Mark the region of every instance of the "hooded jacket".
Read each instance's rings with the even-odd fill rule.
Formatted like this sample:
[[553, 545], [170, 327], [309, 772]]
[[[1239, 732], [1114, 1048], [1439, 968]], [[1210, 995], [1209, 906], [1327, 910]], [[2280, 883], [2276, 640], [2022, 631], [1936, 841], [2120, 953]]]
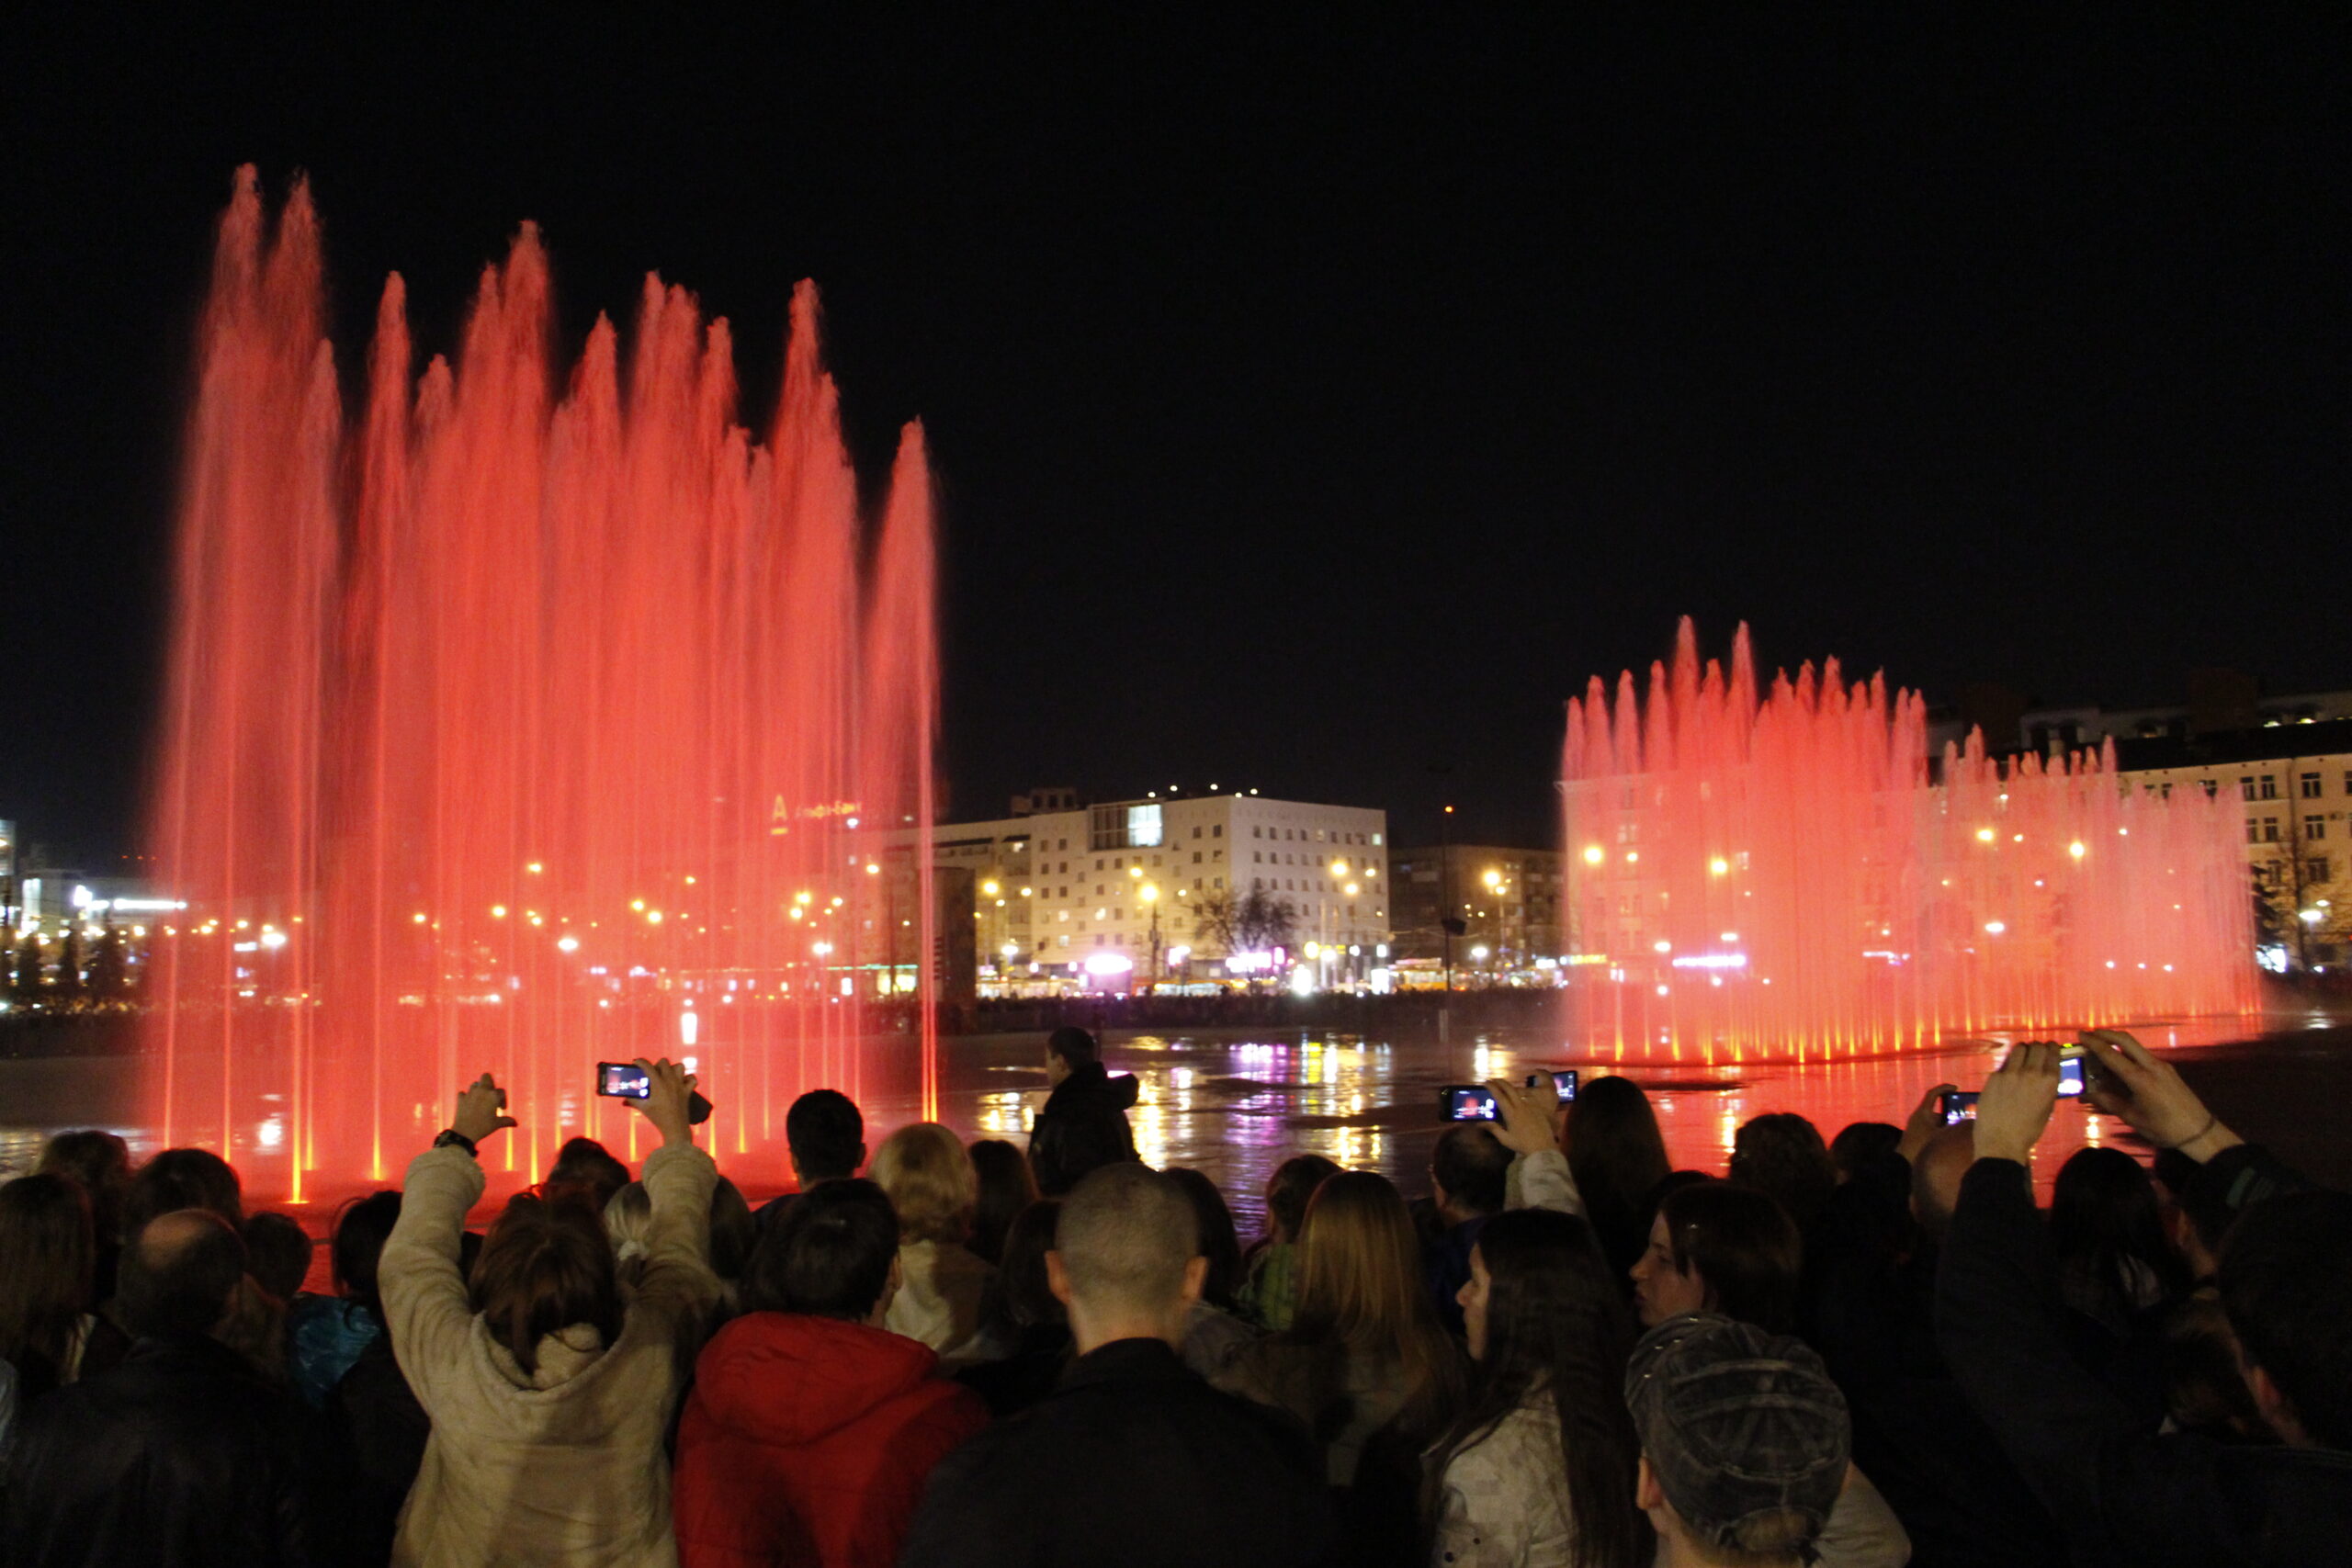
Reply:
[[781, 1564], [830, 1568], [884, 1568], [894, 1562], [931, 1470], [942, 1458], [988, 1424], [987, 1408], [973, 1392], [939, 1375], [936, 1353], [902, 1335], [838, 1319], [758, 1311], [732, 1322], [715, 1337], [700, 1358], [679, 1431], [673, 1504], [680, 1557], [684, 1568], [741, 1568]]
[[378, 1267], [388, 1329], [400, 1369], [432, 1424], [420, 1471], [400, 1518], [392, 1563], [449, 1568], [558, 1562], [587, 1568], [665, 1568], [676, 1560], [663, 1435], [720, 1284], [707, 1266], [707, 1214], [717, 1168], [703, 1150], [682, 1145], [656, 1150], [642, 1166], [653, 1212], [644, 1273], [616, 1340], [606, 1347], [594, 1325], [573, 1325], [541, 1338], [528, 1373], [473, 1311], [458, 1264], [463, 1217], [485, 1189], [481, 1166], [460, 1147], [431, 1148], [408, 1166], [402, 1208]]
[[1030, 1161], [1042, 1195], [1055, 1197], [1065, 1195], [1085, 1174], [1102, 1165], [1135, 1159], [1136, 1155], [1125, 1112], [1136, 1104], [1140, 1087], [1133, 1075], [1110, 1075], [1100, 1060], [1071, 1064], [1068, 1075], [1052, 1091], [1035, 1117], [1029, 1144]]

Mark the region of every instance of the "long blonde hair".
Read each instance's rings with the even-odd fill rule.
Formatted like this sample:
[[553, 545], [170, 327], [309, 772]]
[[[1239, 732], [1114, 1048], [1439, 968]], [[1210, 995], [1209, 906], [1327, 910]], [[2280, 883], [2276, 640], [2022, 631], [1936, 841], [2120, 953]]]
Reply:
[[1459, 1356], [1436, 1318], [1423, 1280], [1419, 1245], [1408, 1209], [1393, 1183], [1373, 1171], [1343, 1171], [1328, 1179], [1315, 1190], [1300, 1231], [1298, 1287], [1295, 1317], [1283, 1338], [1295, 1343], [1334, 1345], [1352, 1356], [1395, 1360], [1405, 1376], [1408, 1418], [1420, 1425], [1446, 1416], [1463, 1383]]
[[920, 1122], [899, 1128], [885, 1140], [871, 1160], [868, 1175], [889, 1197], [898, 1216], [902, 1242], [961, 1243], [967, 1239], [978, 1195], [977, 1176], [969, 1156], [955, 1133], [938, 1122]]

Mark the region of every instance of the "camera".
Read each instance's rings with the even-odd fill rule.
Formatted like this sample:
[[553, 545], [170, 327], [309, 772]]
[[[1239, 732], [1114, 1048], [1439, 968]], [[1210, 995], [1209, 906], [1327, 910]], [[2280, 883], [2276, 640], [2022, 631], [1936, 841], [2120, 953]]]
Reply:
[[1576, 1100], [1579, 1080], [1579, 1074], [1577, 1069], [1562, 1069], [1530, 1074], [1525, 1080], [1525, 1086], [1531, 1089], [1541, 1088], [1548, 1078], [1560, 1101], [1568, 1102]]
[[1496, 1121], [1498, 1117], [1498, 1109], [1493, 1092], [1482, 1085], [1454, 1085], [1439, 1089], [1439, 1095], [1442, 1114], [1447, 1122]]

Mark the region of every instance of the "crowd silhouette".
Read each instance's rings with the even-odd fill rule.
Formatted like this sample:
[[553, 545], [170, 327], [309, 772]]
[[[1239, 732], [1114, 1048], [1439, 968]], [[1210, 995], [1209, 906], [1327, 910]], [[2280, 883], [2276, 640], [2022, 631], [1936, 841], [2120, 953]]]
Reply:
[[831, 1089], [802, 1095], [786, 1119], [797, 1189], [753, 1212], [694, 1137], [691, 1075], [654, 1060], [641, 1112], [660, 1144], [636, 1171], [583, 1138], [476, 1235], [483, 1146], [514, 1124], [490, 1076], [469, 1085], [398, 1187], [350, 1201], [327, 1239], [332, 1293], [306, 1292], [314, 1242], [287, 1215], [245, 1210], [235, 1170], [204, 1150], [165, 1149], [134, 1168], [120, 1138], [85, 1130], [51, 1138], [35, 1172], [0, 1186], [0, 1567], [117, 1564], [1110, 1565], [1439, 1564], [1439, 1568], [2343, 1562], [2352, 1542], [2352, 1196], [2319, 1189], [2221, 1123], [2171, 1067], [2121, 1032], [2083, 1035], [2088, 1094], [2153, 1156], [2087, 1147], [2064, 1163], [2047, 1213], [2037, 1207], [2029, 1165], [2059, 1094], [2061, 1047], [2020, 1044], [1983, 1087], [1974, 1120], [1947, 1125], [1940, 1086], [1894, 1120], [1823, 1131], [1783, 1112], [1739, 1127], [1724, 1175], [1671, 1169], [1649, 1100], [1631, 1078], [1605, 1075], [1563, 1103], [1547, 1081], [1491, 1083], [1497, 1119], [1449, 1125], [1434, 1144], [1424, 1193], [1301, 1153], [1267, 1182], [1264, 1231], [1244, 1249], [1226, 1194], [1199, 1170], [1148, 1168], [1125, 1122], [1136, 1091], [1082, 1030], [1045, 1042], [1049, 1093], [1025, 1148], [918, 1122], [869, 1145], [860, 1108]]

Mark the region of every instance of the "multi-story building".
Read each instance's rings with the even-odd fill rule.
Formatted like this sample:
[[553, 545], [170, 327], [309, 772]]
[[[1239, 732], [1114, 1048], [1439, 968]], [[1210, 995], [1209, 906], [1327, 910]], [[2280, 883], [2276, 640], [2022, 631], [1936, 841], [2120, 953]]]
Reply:
[[1272, 799], [1251, 794], [1149, 794], [1145, 798], [1082, 806], [1069, 790], [1039, 790], [1015, 798], [1013, 817], [936, 827], [934, 862], [973, 873], [975, 940], [986, 981], [989, 966], [1044, 976], [1223, 979], [1229, 957], [1258, 965], [1261, 958], [1235, 954], [1202, 907], [1236, 904], [1255, 893], [1289, 908], [1292, 942], [1282, 962], [1308, 961], [1326, 984], [1364, 976], [1384, 959], [1389, 927], [1389, 855], [1385, 812], [1374, 809]]
[[1394, 914], [1394, 950], [1400, 960], [1421, 964], [1449, 957], [1443, 922], [1449, 917], [1462, 923], [1449, 953], [1457, 970], [1500, 973], [1551, 966], [1562, 952], [1559, 907], [1562, 886], [1562, 860], [1558, 851], [1502, 846], [1455, 844], [1403, 849], [1396, 852]]

